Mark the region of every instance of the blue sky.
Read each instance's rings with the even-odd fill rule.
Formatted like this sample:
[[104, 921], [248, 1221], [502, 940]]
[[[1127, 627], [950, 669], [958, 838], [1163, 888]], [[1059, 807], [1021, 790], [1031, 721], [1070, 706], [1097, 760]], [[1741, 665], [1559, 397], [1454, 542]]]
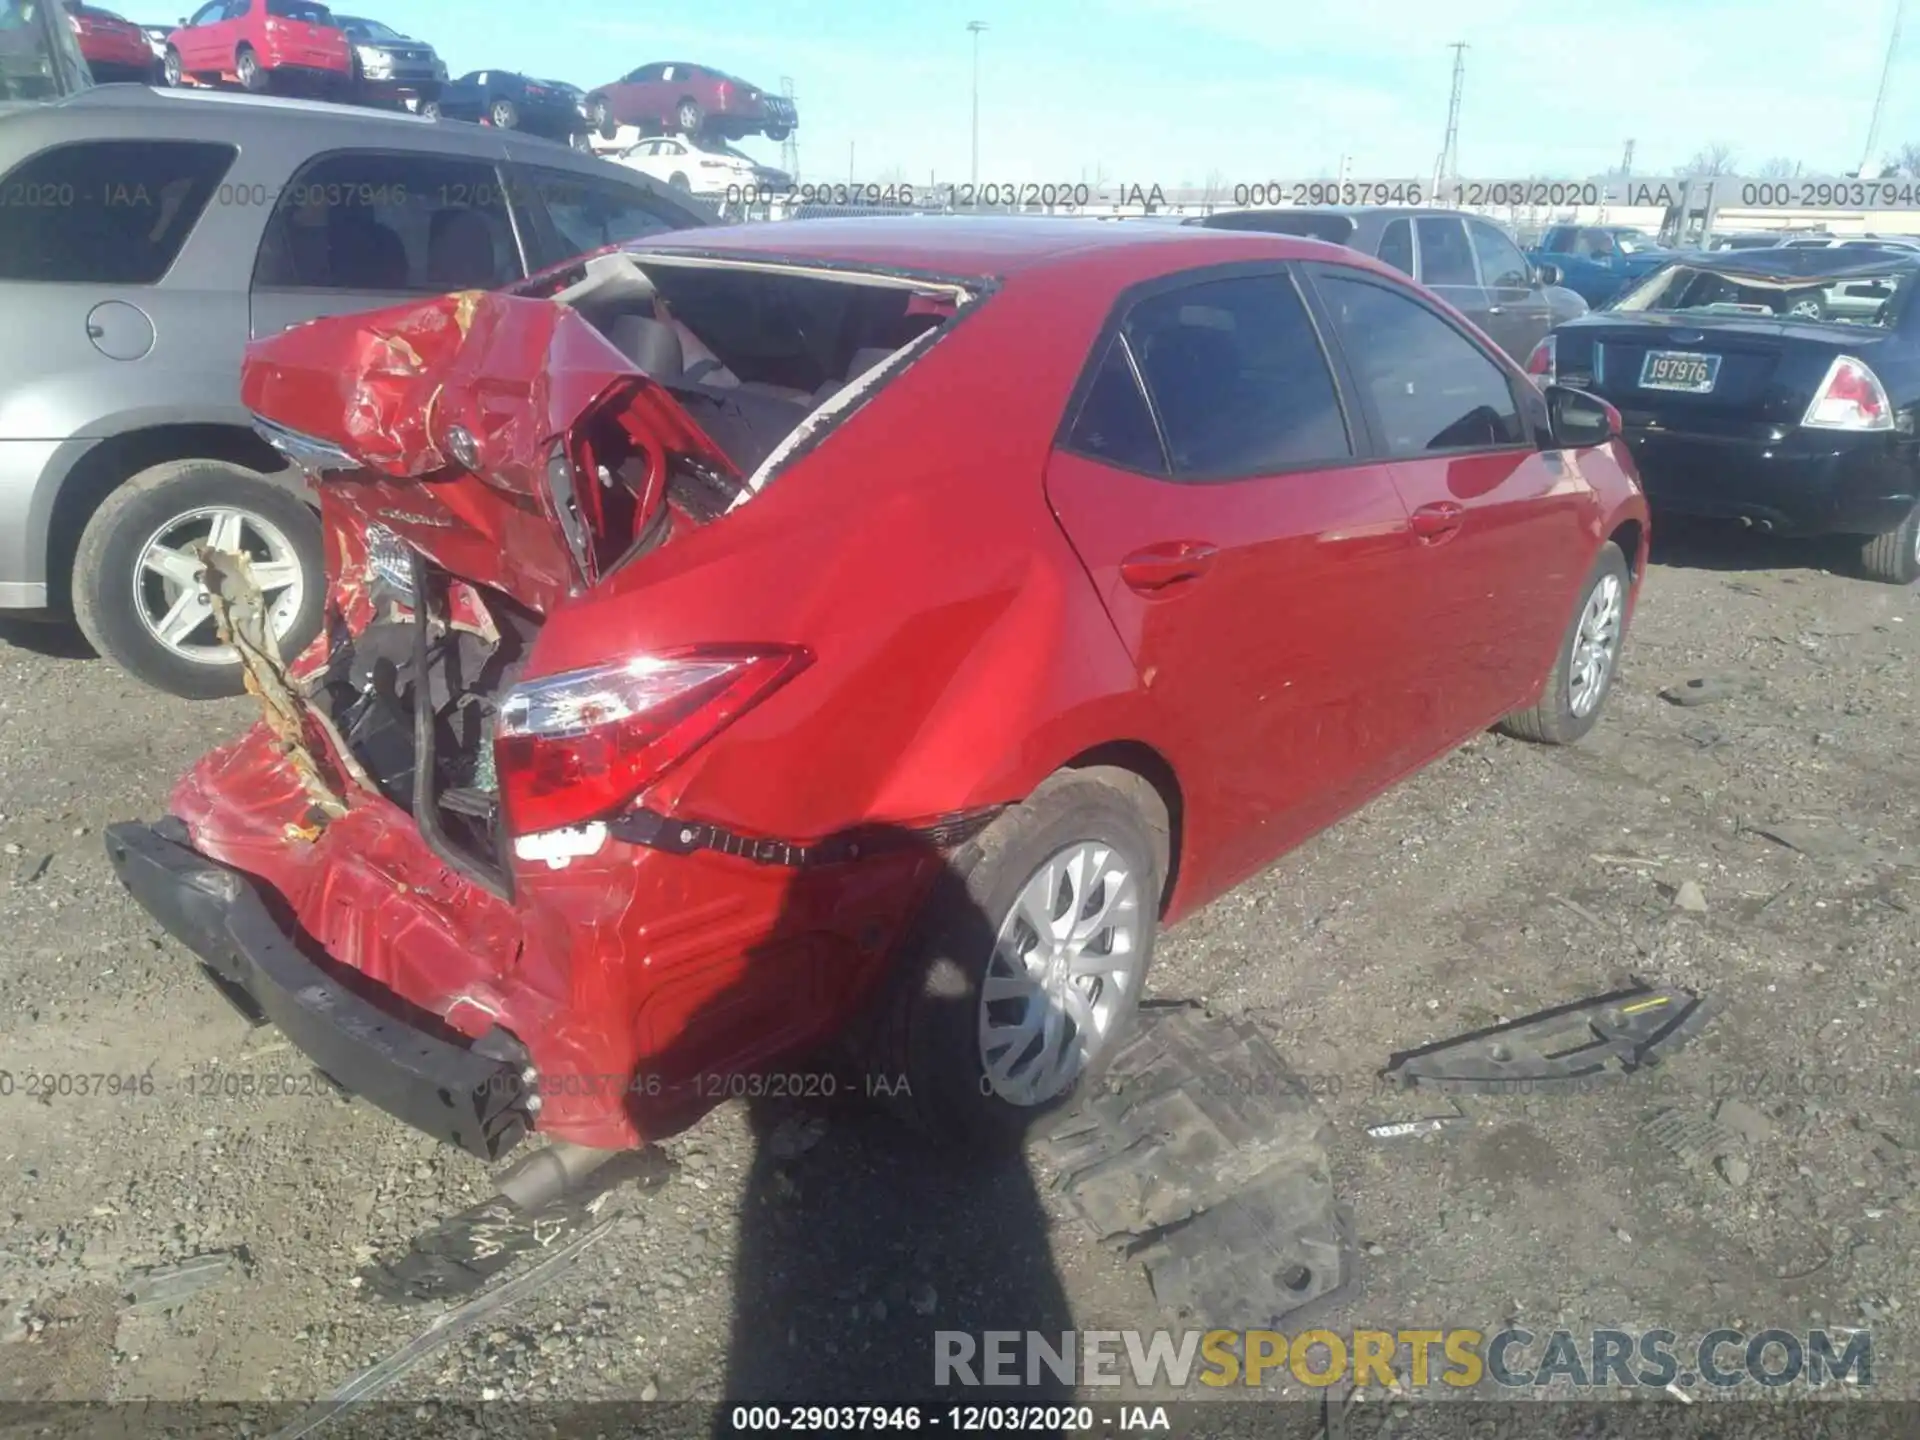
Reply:
[[[975, 0], [537, 0], [355, 0], [353, 8], [436, 44], [453, 69], [515, 68], [591, 87], [652, 59], [705, 62], [771, 89], [791, 75], [797, 91], [802, 179], [845, 180], [851, 164], [860, 179], [965, 180], [969, 171], [971, 19], [980, 19], [981, 181], [1072, 181], [1092, 178], [1167, 185], [1331, 175], [1345, 153], [1360, 177], [1428, 174], [1443, 140], [1453, 40], [1470, 43], [1459, 149], [1463, 176], [1587, 175], [1618, 163], [1626, 139], [1636, 139], [1635, 173], [1666, 173], [1706, 144], [1726, 142], [1749, 173], [1777, 155], [1832, 174], [1859, 164], [1893, 15], [1892, 0], [1596, 0], [1576, 6], [1521, 0]], [[1878, 149], [1883, 154], [1920, 135], [1920, 23], [1904, 35]], [[771, 161], [779, 149], [760, 139], [746, 148]]]

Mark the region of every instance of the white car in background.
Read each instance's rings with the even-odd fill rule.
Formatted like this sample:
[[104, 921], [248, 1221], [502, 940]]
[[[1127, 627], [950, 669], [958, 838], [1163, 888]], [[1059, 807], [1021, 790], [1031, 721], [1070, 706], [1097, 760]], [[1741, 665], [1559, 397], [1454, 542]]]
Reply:
[[698, 195], [726, 195], [731, 189], [734, 199], [750, 187], [764, 193], [791, 189], [793, 179], [784, 172], [758, 163], [743, 152], [715, 138], [673, 135], [643, 139], [616, 154], [616, 161], [668, 186]]

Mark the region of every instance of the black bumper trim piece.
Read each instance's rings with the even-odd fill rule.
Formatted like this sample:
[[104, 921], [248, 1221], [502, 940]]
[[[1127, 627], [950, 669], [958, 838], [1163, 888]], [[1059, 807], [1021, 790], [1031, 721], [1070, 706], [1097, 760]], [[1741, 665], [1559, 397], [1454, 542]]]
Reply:
[[934, 823], [916, 827], [864, 826], [842, 832], [810, 844], [741, 835], [712, 824], [677, 819], [644, 809], [635, 810], [608, 823], [608, 833], [623, 841], [682, 856], [706, 849], [768, 866], [807, 868], [852, 862], [875, 855], [919, 847], [946, 851], [965, 843], [986, 828], [1006, 807], [998, 806], [944, 817]]
[[295, 938], [274, 918], [254, 881], [191, 850], [185, 825], [172, 816], [154, 825], [116, 824], [105, 831], [105, 848], [120, 882], [169, 933], [195, 953], [218, 990], [255, 1023], [273, 1022], [329, 1079], [420, 1131], [486, 1160], [498, 1159], [526, 1136], [532, 1125], [521, 1062], [467, 1048], [429, 1032], [351, 989], [302, 952]]

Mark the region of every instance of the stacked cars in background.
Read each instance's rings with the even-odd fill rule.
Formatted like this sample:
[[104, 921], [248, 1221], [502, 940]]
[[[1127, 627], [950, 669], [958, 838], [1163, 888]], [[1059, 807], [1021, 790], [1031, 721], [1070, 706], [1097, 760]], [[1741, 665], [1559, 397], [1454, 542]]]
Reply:
[[611, 141], [623, 126], [636, 127], [643, 137], [675, 132], [690, 136], [708, 134], [733, 141], [759, 133], [774, 141], [784, 140], [798, 124], [793, 102], [709, 67], [680, 62], [644, 64], [618, 80], [589, 92], [586, 111], [597, 133]]
[[354, 97], [363, 102], [382, 104], [410, 103], [412, 107], [429, 114], [437, 104], [449, 73], [432, 45], [407, 36], [376, 20], [340, 15], [334, 21], [345, 32], [353, 47]]
[[275, 88], [298, 88], [339, 100], [351, 95], [355, 74], [353, 46], [327, 7], [312, 0], [210, 0], [170, 35], [163, 61], [165, 83], [176, 87], [187, 83], [214, 84], [229, 78], [251, 93], [262, 93]]
[[699, 195], [722, 195], [747, 191], [764, 193], [786, 191], [794, 184], [788, 173], [762, 164], [722, 141], [706, 136], [665, 136], [646, 139], [617, 154], [617, 162], [671, 187]]
[[467, 73], [441, 87], [438, 110], [442, 117], [485, 124], [501, 130], [520, 130], [575, 144], [577, 148], [586, 148], [587, 123], [584, 93], [577, 87], [561, 82], [530, 77], [515, 70], [480, 70]]
[[157, 74], [156, 56], [146, 34], [141, 27], [113, 12], [78, 0], [65, 0], [64, 8], [80, 49], [95, 80], [100, 83], [151, 81]]

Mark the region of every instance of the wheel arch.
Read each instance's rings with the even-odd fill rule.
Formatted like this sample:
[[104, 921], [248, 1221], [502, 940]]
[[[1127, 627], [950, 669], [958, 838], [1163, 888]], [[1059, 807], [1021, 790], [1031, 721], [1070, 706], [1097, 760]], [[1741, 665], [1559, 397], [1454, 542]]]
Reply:
[[158, 465], [178, 460], [203, 459], [234, 464], [279, 482], [302, 497], [310, 499], [300, 481], [266, 442], [246, 426], [216, 420], [140, 426], [88, 443], [49, 490], [43, 507], [37, 506], [49, 606], [60, 610], [70, 607], [74, 556], [86, 525], [105, 498], [131, 478]]
[[1175, 891], [1181, 858], [1185, 816], [1183, 791], [1171, 763], [1155, 748], [1138, 740], [1115, 740], [1093, 746], [1070, 758], [1053, 773], [1096, 776], [1105, 771], [1105, 777], [1121, 782], [1121, 788], [1136, 787], [1133, 798], [1150, 812], [1157, 805], [1159, 814], [1143, 814], [1149, 829], [1165, 841], [1161, 856], [1162, 882], [1159, 906], [1162, 915], [1166, 914]]

